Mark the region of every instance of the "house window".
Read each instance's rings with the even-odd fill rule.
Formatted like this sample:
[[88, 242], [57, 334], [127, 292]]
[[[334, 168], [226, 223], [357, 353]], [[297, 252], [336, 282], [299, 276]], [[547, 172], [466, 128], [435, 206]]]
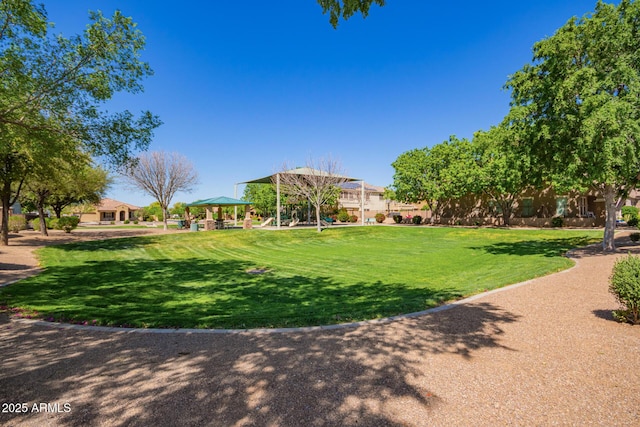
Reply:
[[556, 216], [560, 216], [563, 217], [567, 215], [567, 207], [568, 199], [565, 195], [561, 197], [557, 197], [556, 200]]
[[578, 205], [579, 213], [580, 217], [587, 217], [588, 215], [588, 208], [587, 197], [583, 196], [578, 199]]
[[102, 213], [103, 217], [103, 220], [107, 221], [111, 221], [115, 220], [115, 213], [113, 212], [104, 212]]
[[532, 197], [522, 198], [522, 217], [532, 217], [534, 214], [533, 203], [533, 199]]

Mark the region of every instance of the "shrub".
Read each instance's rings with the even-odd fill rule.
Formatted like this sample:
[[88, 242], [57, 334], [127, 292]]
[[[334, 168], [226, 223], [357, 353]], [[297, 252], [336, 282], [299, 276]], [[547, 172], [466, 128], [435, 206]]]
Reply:
[[421, 224], [422, 220], [422, 217], [418, 215], [416, 217], [415, 215], [412, 219], [413, 224]]
[[125, 225], [130, 223], [130, 220], [127, 219], [123, 222]]
[[630, 219], [635, 218], [637, 219], [639, 215], [639, 210], [637, 207], [633, 206], [623, 206], [621, 210], [621, 213], [624, 220], [628, 222]]
[[640, 256], [627, 255], [629, 256], [617, 260], [614, 265], [612, 275], [610, 279], [610, 285], [609, 289], [624, 308], [623, 310], [614, 311], [614, 317], [619, 320], [626, 321], [636, 324], [640, 323]]
[[59, 218], [57, 222], [56, 229], [64, 230], [65, 232], [70, 233], [72, 229], [75, 229], [79, 223], [79, 218], [75, 216], [66, 216]]
[[381, 213], [379, 213], [375, 215], [375, 219], [377, 223], [383, 223], [385, 219], [385, 215]]
[[341, 222], [348, 222], [350, 217], [346, 209], [342, 209], [338, 212], [337, 217], [337, 219]]
[[629, 237], [630, 237], [630, 240], [634, 242], [638, 242], [640, 239], [640, 233], [631, 233]]
[[552, 218], [551, 223], [552, 227], [562, 227], [564, 222], [563, 218], [558, 216]]
[[351, 215], [349, 218], [349, 222], [354, 223], [358, 221], [358, 217], [355, 215]]
[[402, 216], [400, 215], [394, 215], [393, 218], [394, 222], [397, 224], [401, 223], [402, 221]]
[[9, 231], [16, 233], [17, 233], [22, 230], [26, 229], [26, 220], [24, 216], [20, 215], [11, 215], [8, 219], [8, 225]]
[[133, 223], [134, 224], [136, 225], [140, 222], [138, 220], [134, 220]]
[[45, 218], [45, 222], [47, 226], [47, 229], [58, 229], [58, 218]]
[[626, 221], [628, 226], [635, 227], [637, 227], [639, 223], [639, 218], [637, 217], [631, 217]]

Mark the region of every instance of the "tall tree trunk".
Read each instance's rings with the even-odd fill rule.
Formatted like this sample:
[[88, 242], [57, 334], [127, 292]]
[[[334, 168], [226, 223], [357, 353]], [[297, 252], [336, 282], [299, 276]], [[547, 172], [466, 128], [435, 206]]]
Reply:
[[2, 212], [0, 226], [0, 246], [8, 246], [8, 237], [9, 231], [8, 224], [9, 210], [11, 206], [16, 202], [21, 190], [24, 181], [24, 177], [19, 184], [13, 200], [11, 198], [12, 193], [11, 190], [11, 180], [7, 179], [3, 180], [2, 190], [0, 193], [0, 201], [2, 205]]
[[320, 232], [322, 231], [320, 213], [320, 207], [319, 205], [315, 205], [316, 213], [317, 227], [317, 231]]
[[616, 192], [612, 185], [605, 185], [603, 193], [605, 201], [606, 214], [603, 243], [603, 251], [616, 251], [614, 238], [616, 223], [616, 211], [617, 205], [615, 200]]
[[166, 207], [164, 207], [162, 208], [163, 214], [163, 228], [165, 231], [168, 230], [168, 226], [167, 217], [168, 211]]
[[9, 208], [10, 194], [3, 192], [2, 195], [2, 200], [1, 202], [2, 206], [2, 210], [0, 232], [0, 246], [8, 246], [8, 222]]
[[45, 236], [48, 236], [48, 232], [46, 223], [45, 218], [44, 207], [43, 205], [39, 203], [37, 207], [38, 215], [39, 215], [39, 219], [41, 234]]

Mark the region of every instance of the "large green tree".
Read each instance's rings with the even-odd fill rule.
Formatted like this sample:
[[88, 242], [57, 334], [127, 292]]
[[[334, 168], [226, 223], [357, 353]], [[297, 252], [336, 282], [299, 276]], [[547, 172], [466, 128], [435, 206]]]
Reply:
[[160, 120], [149, 112], [144, 112], [137, 117], [129, 111], [110, 113], [105, 108], [105, 103], [117, 92], [140, 92], [142, 88], [140, 81], [151, 74], [148, 64], [140, 60], [139, 56], [144, 47], [144, 38], [134, 22], [117, 11], [110, 19], [97, 12], [90, 12], [90, 23], [82, 34], [67, 38], [52, 33], [53, 24], [49, 23], [43, 6], [37, 5], [30, 0], [9, 0], [0, 2], [0, 72], [2, 79], [0, 86], [0, 200], [2, 206], [2, 223], [0, 229], [0, 244], [8, 244], [7, 212], [12, 201], [16, 199], [28, 174], [38, 165], [62, 156], [71, 149], [104, 159], [116, 167], [129, 162], [135, 151], [146, 148], [151, 140], [153, 129], [160, 124]]
[[476, 171], [471, 143], [465, 139], [460, 140], [453, 136], [448, 140], [434, 146], [411, 150], [400, 155], [392, 164], [395, 170], [392, 188], [395, 192], [396, 200], [413, 203], [424, 201], [432, 214], [432, 221], [438, 218], [451, 199], [458, 198], [473, 190], [476, 179]]
[[512, 145], [519, 137], [514, 129], [501, 125], [490, 128], [488, 131], [479, 131], [475, 133], [472, 143], [476, 165], [473, 175], [475, 179], [472, 186], [475, 193], [486, 195], [498, 209], [503, 220], [503, 225], [509, 226], [515, 203], [522, 192], [530, 185], [535, 184], [530, 174], [530, 164], [529, 159], [525, 154], [512, 149]]
[[533, 164], [532, 173], [539, 169], [556, 186], [584, 189], [592, 187], [600, 191], [606, 203], [606, 222], [602, 249], [610, 251], [615, 249], [614, 237], [616, 209], [623, 204], [628, 191], [636, 186], [640, 170], [640, 2], [623, 0], [617, 6], [598, 1], [595, 12], [580, 18], [572, 18], [553, 35], [535, 44], [533, 48], [533, 61], [511, 76], [506, 85], [512, 92], [512, 108], [507, 120], [529, 135], [518, 148], [531, 155]]

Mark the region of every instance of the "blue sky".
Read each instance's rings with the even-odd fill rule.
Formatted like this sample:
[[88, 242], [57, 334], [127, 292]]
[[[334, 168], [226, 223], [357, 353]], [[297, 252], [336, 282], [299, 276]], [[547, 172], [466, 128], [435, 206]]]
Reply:
[[[266, 176], [281, 168], [284, 163], [303, 166], [308, 158], [330, 157], [339, 160], [348, 174], [375, 185], [386, 186], [393, 182], [392, 162], [406, 150], [438, 144], [452, 135], [469, 138], [478, 130], [499, 123], [509, 109], [509, 93], [502, 88], [509, 76], [531, 60], [533, 43], [552, 34], [571, 17], [594, 11], [596, 0], [476, 1], [439, 2], [426, 0], [389, 0], [384, 8], [374, 6], [365, 20], [358, 15], [332, 29], [316, 0], [235, 1], [89, 0], [44, 1], [50, 20], [56, 23], [56, 31], [68, 35], [81, 32], [88, 22], [87, 11], [100, 9], [109, 16], [115, 8], [134, 18], [148, 42], [142, 58], [150, 64], [156, 74], [144, 81], [145, 93], [118, 95], [106, 106], [110, 110], [150, 110], [165, 122], [156, 132], [150, 150], [178, 151], [192, 161], [200, 176], [200, 184], [190, 193], [178, 193], [172, 202], [233, 195], [235, 183]], [[152, 197], [115, 184], [106, 196], [142, 206], [152, 203]]]

